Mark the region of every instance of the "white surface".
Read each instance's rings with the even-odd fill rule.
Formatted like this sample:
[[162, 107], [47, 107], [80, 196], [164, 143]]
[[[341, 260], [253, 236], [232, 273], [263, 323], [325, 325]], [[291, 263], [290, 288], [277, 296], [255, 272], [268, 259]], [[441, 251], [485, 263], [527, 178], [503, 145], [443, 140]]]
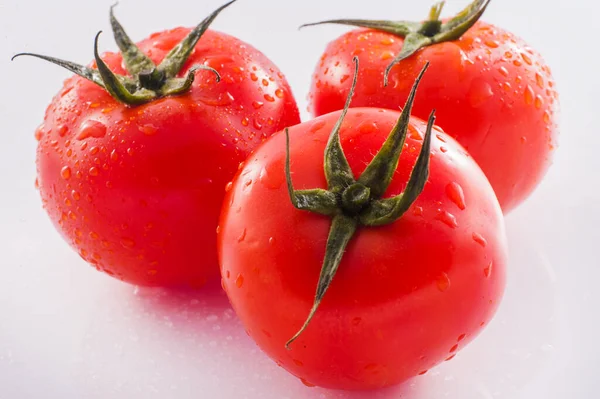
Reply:
[[[44, 109], [68, 73], [40, 61], [23, 59], [10, 64], [9, 57], [19, 51], [37, 51], [84, 63], [91, 59], [94, 34], [100, 29], [109, 30], [107, 10], [112, 1], [39, 0], [2, 0], [0, 7], [0, 130], [0, 252], [0, 398], [216, 398], [285, 398], [530, 399], [597, 398], [594, 382], [600, 372], [598, 332], [600, 265], [597, 246], [600, 240], [599, 133], [596, 127], [599, 88], [596, 31], [600, 4], [594, 1], [572, 0], [567, 3], [512, 0], [493, 0], [485, 19], [515, 31], [546, 56], [558, 83], [562, 101], [561, 146], [553, 169], [535, 195], [507, 219], [510, 249], [510, 274], [507, 294], [497, 318], [485, 333], [455, 359], [402, 387], [370, 394], [355, 394], [307, 388], [261, 354], [245, 334], [223, 295], [200, 293], [177, 294], [156, 290], [139, 290], [110, 279], [87, 266], [56, 234], [43, 211], [33, 184], [35, 176], [33, 130], [42, 120]], [[346, 30], [340, 27], [325, 27], [296, 31], [299, 24], [331, 17], [391, 17], [418, 19], [426, 15], [428, 2], [403, 0], [333, 1], [241, 0], [218, 19], [213, 27], [237, 36], [261, 49], [285, 71], [303, 110], [312, 70], [327, 41]], [[124, 0], [118, 8], [118, 16], [136, 41], [155, 30], [180, 25], [194, 25], [224, 0], [172, 0], [165, 2]], [[457, 11], [468, 0], [448, 1], [447, 13]], [[101, 46], [115, 48], [106, 35]]]

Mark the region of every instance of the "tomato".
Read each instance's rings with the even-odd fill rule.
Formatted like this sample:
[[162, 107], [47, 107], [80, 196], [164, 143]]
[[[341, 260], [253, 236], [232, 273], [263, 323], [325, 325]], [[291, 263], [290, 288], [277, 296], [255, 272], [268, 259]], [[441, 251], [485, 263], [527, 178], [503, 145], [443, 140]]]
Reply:
[[[147, 286], [201, 286], [207, 279], [219, 277], [215, 233], [226, 183], [232, 179], [240, 164], [264, 139], [282, 128], [299, 122], [299, 114], [289, 86], [283, 75], [271, 61], [256, 49], [234, 37], [209, 30], [202, 33], [199, 42], [186, 42], [189, 49], [188, 59], [178, 56], [183, 66], [166, 85], [154, 91], [142, 87], [133, 99], [131, 93], [119, 93], [120, 88], [112, 85], [110, 95], [103, 87], [79, 76], [70, 77], [48, 107], [43, 123], [35, 134], [38, 140], [37, 160], [38, 184], [44, 207], [58, 230], [86, 261], [98, 269], [129, 283]], [[138, 59], [145, 54], [156, 65], [193, 31], [187, 28], [177, 28], [153, 34], [139, 43]], [[110, 70], [117, 74], [126, 75], [122, 53], [105, 53], [102, 58]], [[217, 82], [215, 72], [198, 70], [192, 85], [178, 95], [162, 95], [177, 85], [187, 84], [183, 77], [194, 78], [192, 67], [213, 68], [220, 74], [221, 81]], [[135, 50], [115, 19], [113, 25], [120, 46], [124, 44]], [[134, 83], [150, 76], [147, 70], [141, 70]], [[97, 70], [66, 66], [73, 70], [90, 74]], [[204, 30], [215, 16], [216, 12], [200, 25]], [[108, 88], [111, 77], [101, 76]], [[130, 67], [136, 68], [135, 60], [129, 59]]]
[[[361, 61], [360, 78], [353, 106], [397, 109], [407, 98], [412, 81], [427, 60], [431, 62], [428, 79], [423, 82], [424, 99], [415, 105], [414, 114], [425, 119], [431, 109], [436, 107], [439, 125], [463, 145], [478, 163], [490, 181], [505, 213], [515, 208], [530, 195], [543, 178], [551, 163], [557, 144], [557, 122], [558, 96], [550, 69], [538, 53], [517, 36], [499, 27], [483, 22], [478, 22], [458, 39], [430, 44], [395, 65], [390, 71], [388, 85], [384, 87], [384, 74], [387, 67], [406, 47], [402, 34], [391, 27], [365, 21], [354, 21], [363, 26], [379, 26], [380, 29], [361, 29], [350, 31], [330, 43], [315, 70], [310, 93], [310, 109], [314, 115], [322, 115], [342, 108], [351, 83], [349, 79], [353, 56], [358, 55]], [[477, 0], [471, 7], [487, 5], [488, 1]]]
[[[348, 174], [332, 173], [332, 180], [341, 179], [340, 185], [325, 177], [323, 170], [331, 167], [332, 161], [324, 162], [323, 155], [330, 135], [342, 114], [335, 112], [289, 129], [291, 169], [294, 189], [286, 187], [286, 136], [281, 133], [272, 136], [248, 159], [228, 189], [220, 221], [218, 244], [223, 286], [248, 333], [265, 353], [307, 385], [350, 390], [377, 388], [399, 383], [424, 372], [445, 359], [451, 358], [480, 332], [492, 317], [500, 301], [505, 284], [506, 242], [502, 213], [492, 188], [479, 167], [457, 142], [436, 127], [432, 138], [422, 120], [405, 115], [404, 134], [408, 133], [397, 165], [390, 161], [389, 186], [384, 190], [380, 185], [383, 177], [372, 180], [373, 185], [360, 186], [366, 169], [396, 124], [401, 113], [391, 110], [368, 108], [353, 108], [345, 116], [339, 135], [352, 176], [361, 176], [357, 183], [345, 184]], [[415, 200], [395, 222], [358, 226], [379, 204], [402, 192]], [[429, 144], [431, 153], [429, 180], [424, 173], [422, 193], [409, 190], [418, 171], [423, 172], [423, 160], [429, 157]], [[320, 214], [295, 208], [313, 206]], [[375, 201], [376, 190], [385, 198]], [[339, 255], [337, 266], [328, 262]], [[357, 231], [344, 230], [344, 222]], [[310, 205], [311, 195], [321, 198]], [[424, 136], [434, 141], [424, 146]], [[325, 190], [333, 195], [329, 205]], [[302, 327], [310, 312], [309, 323]]]

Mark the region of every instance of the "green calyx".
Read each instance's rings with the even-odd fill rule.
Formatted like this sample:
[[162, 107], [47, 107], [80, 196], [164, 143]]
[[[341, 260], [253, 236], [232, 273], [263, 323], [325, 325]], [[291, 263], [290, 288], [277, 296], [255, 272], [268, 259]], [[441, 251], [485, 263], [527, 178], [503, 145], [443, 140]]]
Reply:
[[330, 20], [302, 25], [302, 27], [326, 24], [338, 24], [369, 28], [389, 33], [404, 38], [404, 42], [402, 50], [385, 70], [384, 79], [384, 85], [387, 86], [390, 72], [393, 66], [416, 53], [419, 49], [439, 43], [457, 40], [464, 34], [478, 21], [492, 0], [474, 0], [472, 3], [454, 17], [444, 23], [440, 19], [441, 13], [446, 1], [441, 1], [431, 8], [428, 20], [420, 22], [349, 19]]
[[111, 71], [101, 58], [98, 51], [98, 41], [101, 31], [96, 36], [94, 46], [94, 53], [97, 69], [87, 67], [52, 57], [30, 53], [18, 53], [12, 59], [24, 55], [40, 58], [60, 66], [100, 86], [110, 93], [113, 98], [122, 103], [133, 106], [144, 104], [163, 97], [182, 94], [191, 89], [197, 70], [208, 70], [216, 75], [216, 81], [220, 82], [220, 75], [216, 70], [204, 65], [195, 65], [189, 69], [185, 77], [179, 78], [177, 76], [190, 56], [196, 44], [218, 15], [237, 0], [232, 0], [216, 10], [191, 31], [187, 36], [168, 53], [159, 65], [155, 65], [151, 59], [141, 51], [129, 37], [114, 15], [114, 4], [110, 9], [110, 21], [115, 40], [121, 52], [125, 66], [131, 76], [124, 76], [118, 75]]
[[427, 63], [417, 78], [399, 119], [379, 151], [358, 179], [355, 178], [344, 153], [340, 139], [340, 129], [349, 108], [356, 87], [359, 63], [358, 57], [354, 57], [355, 69], [353, 83], [344, 108], [330, 135], [324, 157], [324, 171], [328, 185], [328, 189], [295, 190], [292, 183], [289, 144], [289, 133], [286, 128], [286, 174], [288, 190], [292, 204], [298, 209], [333, 217], [326, 248], [326, 252], [319, 279], [313, 306], [306, 321], [297, 334], [286, 343], [286, 349], [302, 334], [315, 314], [340, 265], [344, 251], [357, 230], [362, 227], [375, 227], [392, 223], [399, 219], [410, 207], [421, 193], [428, 178], [432, 129], [435, 121], [435, 110], [430, 115], [421, 151], [404, 192], [391, 198], [382, 198], [391, 183], [397, 168], [407, 135], [411, 112], [418, 85], [430, 63]]

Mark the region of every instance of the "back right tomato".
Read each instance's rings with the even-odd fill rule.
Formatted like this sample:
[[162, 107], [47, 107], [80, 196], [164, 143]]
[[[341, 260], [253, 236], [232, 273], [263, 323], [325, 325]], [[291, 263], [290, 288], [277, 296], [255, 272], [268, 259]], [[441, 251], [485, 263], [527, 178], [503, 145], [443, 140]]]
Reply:
[[429, 20], [422, 23], [408, 23], [377, 21], [347, 20], [325, 21], [371, 28], [350, 31], [330, 43], [316, 68], [310, 93], [310, 109], [315, 116], [323, 115], [343, 108], [351, 83], [352, 57], [359, 56], [361, 63], [359, 80], [352, 106], [396, 109], [406, 100], [415, 77], [428, 60], [431, 64], [427, 78], [422, 82], [421, 91], [423, 99], [415, 104], [414, 115], [426, 119], [432, 107], [437, 109], [437, 123], [467, 149], [480, 166], [493, 186], [504, 213], [514, 209], [528, 197], [541, 181], [549, 167], [557, 144], [557, 124], [558, 96], [550, 69], [541, 56], [522, 39], [500, 27], [483, 22], [476, 22], [491, 1], [476, 0], [460, 14], [449, 20], [438, 20], [442, 6], [434, 6]]

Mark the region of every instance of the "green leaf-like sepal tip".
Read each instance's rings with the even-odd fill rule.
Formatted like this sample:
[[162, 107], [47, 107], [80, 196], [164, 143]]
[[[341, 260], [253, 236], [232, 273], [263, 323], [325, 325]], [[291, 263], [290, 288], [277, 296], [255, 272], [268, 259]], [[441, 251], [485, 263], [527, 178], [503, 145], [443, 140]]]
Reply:
[[370, 227], [379, 226], [395, 222], [407, 211], [423, 190], [429, 175], [430, 146], [435, 110], [431, 113], [421, 151], [405, 190], [400, 194], [391, 198], [382, 198], [392, 181], [405, 141], [410, 121], [410, 115], [418, 86], [429, 64], [427, 63], [417, 78], [398, 121], [380, 150], [358, 179], [355, 179], [342, 148], [340, 138], [340, 131], [351, 102], [357, 82], [359, 63], [358, 57], [354, 57], [355, 69], [353, 83], [344, 108], [332, 131], [325, 151], [324, 170], [328, 185], [328, 189], [295, 190], [292, 183], [288, 128], [285, 130], [286, 138], [286, 159], [285, 170], [290, 200], [297, 209], [333, 217], [323, 262], [312, 307], [306, 320], [299, 330], [286, 344], [287, 349], [306, 330], [317, 311], [339, 267], [345, 250], [357, 230], [363, 226]]
[[325, 24], [340, 24], [367, 28], [386, 32], [404, 38], [403, 48], [386, 69], [384, 75], [384, 86], [388, 85], [389, 74], [393, 66], [416, 53], [420, 49], [438, 43], [457, 40], [471, 28], [483, 15], [491, 0], [475, 0], [463, 10], [444, 24], [440, 19], [441, 14], [445, 1], [442, 1], [432, 6], [428, 21], [422, 22], [345, 19], [336, 19], [301, 25], [304, 27]]
[[115, 74], [104, 62], [98, 53], [98, 42], [100, 31], [96, 36], [94, 44], [94, 55], [98, 69], [89, 68], [78, 64], [52, 57], [31, 53], [18, 53], [12, 59], [25, 55], [39, 58], [60, 66], [98, 85], [108, 91], [113, 98], [122, 103], [132, 106], [143, 104], [167, 96], [183, 94], [191, 89], [194, 78], [194, 72], [198, 70], [208, 70], [215, 74], [218, 83], [221, 75], [214, 69], [204, 65], [194, 65], [182, 79], [177, 76], [190, 56], [195, 46], [218, 15], [237, 0], [231, 0], [213, 12], [197, 26], [178, 44], [172, 49], [157, 67], [146, 54], [145, 55], [129, 37], [122, 26], [114, 15], [115, 3], [110, 9], [109, 17], [115, 40], [121, 52], [125, 66], [131, 76], [123, 76]]

